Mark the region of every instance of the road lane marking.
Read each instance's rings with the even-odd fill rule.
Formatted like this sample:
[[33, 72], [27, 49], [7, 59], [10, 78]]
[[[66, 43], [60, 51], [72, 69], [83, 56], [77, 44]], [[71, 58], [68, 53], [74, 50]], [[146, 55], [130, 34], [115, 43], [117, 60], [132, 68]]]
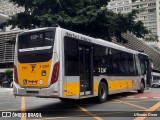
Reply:
[[[22, 97], [21, 100], [21, 113], [25, 113], [26, 110], [25, 105], [25, 97]], [[24, 116], [20, 118], [22, 119], [20, 120], [26, 120], [26, 116]]]
[[[137, 102], [149, 102], [154, 101], [152, 102], [157, 101], [158, 103], [159, 99], [149, 100], [143, 100], [139, 99], [141, 100], [126, 100], [123, 102], [132, 102], [130, 103], [134, 102], [132, 103]], [[114, 102], [108, 102], [105, 104], [111, 104], [109, 103], [114, 104], [114, 103], [117, 104], [119, 103], [120, 104], [122, 103], [117, 101], [116, 103], [116, 101]]]
[[152, 102], [157, 101], [158, 102], [160, 100], [129, 100], [124, 102], [149, 102], [154, 101]]
[[[5, 104], [6, 103], [10, 104], [15, 103], [19, 103], [19, 101], [14, 101], [16, 102], [0, 102], [0, 104]], [[30, 101], [26, 101], [26, 103], [38, 102], [39, 101], [44, 102], [46, 101], [38, 100], [34, 100]]]
[[119, 100], [114, 99], [114, 100], [122, 103], [127, 104], [131, 106], [132, 106], [142, 109], [146, 110], [147, 108], [140, 106], [127, 102]]
[[17, 109], [0, 109], [0, 111], [17, 111]]
[[[148, 109], [146, 110], [145, 111], [143, 114], [147, 114], [148, 112], [152, 112], [159, 108], [160, 106], [160, 102], [157, 103]], [[138, 117], [133, 120], [145, 120], [146, 117]]]
[[74, 105], [76, 106], [83, 111], [97, 120], [103, 120], [103, 119], [97, 116], [85, 108], [76, 104]]
[[0, 99], [5, 98], [9, 98], [13, 97], [14, 99], [14, 96], [4, 96], [2, 97], [1, 95]]

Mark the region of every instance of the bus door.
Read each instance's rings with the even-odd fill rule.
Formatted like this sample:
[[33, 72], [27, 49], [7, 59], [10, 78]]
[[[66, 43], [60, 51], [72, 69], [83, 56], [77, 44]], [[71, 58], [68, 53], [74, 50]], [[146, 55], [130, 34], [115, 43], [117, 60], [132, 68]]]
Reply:
[[143, 55], [139, 55], [140, 63], [141, 70], [141, 74], [145, 76], [145, 80], [146, 80], [147, 87], [150, 87], [151, 85], [151, 79], [152, 81], [151, 76], [152, 78], [151, 73], [150, 63], [148, 57]]
[[93, 67], [93, 62], [92, 64], [93, 58], [93, 51], [91, 46], [83, 44], [79, 44], [79, 66], [80, 72], [79, 70], [80, 76], [80, 96], [90, 95], [93, 94], [93, 70], [91, 69], [93, 69], [92, 65]]

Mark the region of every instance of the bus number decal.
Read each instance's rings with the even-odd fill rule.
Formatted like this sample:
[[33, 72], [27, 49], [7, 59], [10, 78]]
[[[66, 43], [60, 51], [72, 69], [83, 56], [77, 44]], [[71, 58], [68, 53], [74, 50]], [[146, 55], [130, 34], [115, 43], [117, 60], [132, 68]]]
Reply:
[[49, 65], [40, 65], [40, 68], [49, 68]]
[[105, 68], [98, 68], [98, 72], [101, 73], [106, 73], [107, 69]]

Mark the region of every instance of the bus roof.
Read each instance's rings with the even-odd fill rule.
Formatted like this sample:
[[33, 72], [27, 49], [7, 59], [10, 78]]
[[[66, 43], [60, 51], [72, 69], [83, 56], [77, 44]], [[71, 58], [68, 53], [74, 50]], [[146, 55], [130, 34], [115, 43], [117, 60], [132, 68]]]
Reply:
[[87, 36], [82, 34], [78, 33], [65, 29], [58, 27], [46, 27], [42, 28], [38, 28], [30, 30], [27, 30], [23, 32], [19, 33], [19, 35], [20, 35], [30, 32], [34, 32], [42, 30], [53, 29], [54, 28], [62, 30], [66, 32], [72, 33], [73, 34], [82, 36], [89, 39], [90, 41], [89, 42], [104, 46], [109, 47], [115, 49], [122, 50], [120, 51], [128, 52], [134, 54], [140, 54], [148, 56], [148, 55], [142, 52], [136, 51], [125, 47], [111, 42], [101, 39], [98, 39]]
[[26, 30], [18, 34], [18, 35], [22, 35], [27, 33], [39, 31], [44, 30], [53, 29], [54, 28], [55, 29], [57, 27], [46, 27], [42, 28], [38, 28], [29, 30]]
[[83, 35], [79, 33], [78, 33], [68, 30], [61, 28], [60, 29], [70, 32], [71, 33], [72, 33], [83, 36], [84, 37], [89, 38], [91, 43], [93, 43], [104, 46], [109, 47], [115, 49], [122, 50], [120, 51], [128, 52], [134, 54], [142, 54], [148, 56], [148, 55], [142, 52], [136, 51], [125, 47], [111, 42], [101, 39], [98, 39], [94, 38], [84, 35]]

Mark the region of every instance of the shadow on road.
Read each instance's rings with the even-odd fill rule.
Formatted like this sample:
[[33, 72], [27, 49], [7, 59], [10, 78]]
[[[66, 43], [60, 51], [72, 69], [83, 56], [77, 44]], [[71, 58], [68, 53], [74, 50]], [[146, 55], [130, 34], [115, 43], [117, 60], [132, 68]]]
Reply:
[[[89, 108], [91, 105], [91, 107], [95, 106], [95, 107], [100, 103], [96, 102], [95, 98], [86, 98], [88, 99], [76, 100], [70, 100], [66, 102], [59, 101], [52, 103], [50, 103], [36, 107], [28, 109], [26, 109], [26, 112], [37, 113], [41, 113], [43, 117], [64, 117], [69, 116], [71, 117], [76, 116], [89, 117], [89, 115], [83, 111], [81, 111], [81, 109], [77, 106], [83, 106], [85, 108]], [[126, 92], [128, 93], [124, 93], [118, 94], [110, 95], [107, 102], [112, 101], [114, 99], [116, 99], [120, 97], [122, 98], [127, 96], [130, 95], [137, 94], [134, 92]], [[100, 113], [102, 111], [97, 112], [96, 110], [96, 113]]]

